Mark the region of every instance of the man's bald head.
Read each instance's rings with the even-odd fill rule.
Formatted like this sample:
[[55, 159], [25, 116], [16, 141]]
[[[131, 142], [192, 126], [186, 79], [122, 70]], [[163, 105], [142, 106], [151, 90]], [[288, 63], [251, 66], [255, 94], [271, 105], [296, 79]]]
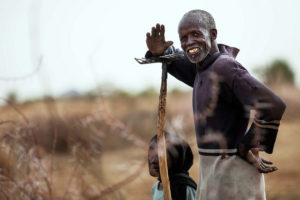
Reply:
[[179, 24], [179, 26], [187, 19], [193, 19], [194, 22], [198, 22], [199, 23], [207, 28], [207, 30], [216, 29], [216, 27], [214, 19], [211, 14], [206, 11], [202, 10], [192, 10], [186, 13], [185, 13], [181, 20]]

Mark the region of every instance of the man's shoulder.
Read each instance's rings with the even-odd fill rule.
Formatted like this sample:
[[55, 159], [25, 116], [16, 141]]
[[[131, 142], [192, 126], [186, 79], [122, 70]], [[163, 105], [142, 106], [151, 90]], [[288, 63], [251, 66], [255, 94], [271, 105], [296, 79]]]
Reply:
[[242, 66], [241, 65], [235, 58], [227, 54], [223, 53], [221, 53], [219, 57], [217, 59], [214, 64], [217, 67], [237, 67], [237, 65], [238, 65]]
[[218, 58], [213, 64], [212, 70], [219, 78], [222, 82], [227, 82], [231, 84], [233, 80], [234, 80], [246, 74], [249, 74], [247, 70], [233, 57], [229, 55], [225, 54], [221, 54]]
[[247, 72], [247, 70], [233, 57], [227, 54], [223, 54], [223, 52], [214, 63], [214, 67], [213, 68], [216, 73], [226, 74], [230, 74], [235, 73], [239, 71], [243, 71]]

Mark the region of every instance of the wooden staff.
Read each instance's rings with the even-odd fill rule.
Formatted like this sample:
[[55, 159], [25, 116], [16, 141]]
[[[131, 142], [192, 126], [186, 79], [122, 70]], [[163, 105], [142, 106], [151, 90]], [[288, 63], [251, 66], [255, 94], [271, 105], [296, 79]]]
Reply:
[[167, 64], [163, 62], [162, 67], [162, 76], [160, 92], [159, 100], [158, 113], [157, 134], [158, 132], [158, 153], [159, 161], [160, 175], [163, 186], [163, 188], [164, 200], [171, 200], [170, 184], [169, 180], [168, 171], [167, 160], [166, 145], [164, 131], [165, 118], [166, 110], [166, 106], [167, 86]]
[[143, 58], [141, 59], [135, 58], [136, 61], [141, 64], [145, 64], [161, 62], [162, 64], [162, 78], [160, 91], [158, 111], [157, 133], [158, 137], [158, 151], [159, 163], [160, 175], [163, 186], [163, 190], [164, 200], [172, 200], [171, 195], [170, 189], [170, 185], [168, 173], [166, 146], [164, 131], [165, 118], [166, 108], [167, 83], [167, 64], [173, 62], [171, 61], [180, 60], [184, 58], [183, 54], [172, 53], [172, 54], [156, 57], [148, 59]]

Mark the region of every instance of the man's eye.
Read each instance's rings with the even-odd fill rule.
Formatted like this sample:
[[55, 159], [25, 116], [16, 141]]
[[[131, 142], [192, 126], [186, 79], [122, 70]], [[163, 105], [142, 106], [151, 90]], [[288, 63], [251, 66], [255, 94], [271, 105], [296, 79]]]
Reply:
[[194, 38], [195, 37], [199, 37], [200, 35], [201, 34], [194, 32], [196, 33], [193, 33]]

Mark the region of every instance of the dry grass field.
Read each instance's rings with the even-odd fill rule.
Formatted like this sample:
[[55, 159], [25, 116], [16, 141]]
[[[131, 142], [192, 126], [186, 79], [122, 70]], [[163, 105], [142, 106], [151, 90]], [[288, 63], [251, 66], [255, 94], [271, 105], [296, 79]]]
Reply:
[[[20, 104], [4, 105], [0, 107], [0, 166], [1, 170], [0, 183], [0, 199], [64, 199], [147, 200], [151, 199], [151, 187], [156, 180], [149, 176], [147, 165], [147, 143], [156, 130], [158, 95], [151, 93], [145, 93], [138, 95], [128, 95], [119, 93], [107, 96], [102, 99], [90, 99], [84, 98], [37, 101]], [[274, 153], [270, 155], [262, 154], [273, 162], [280, 169], [276, 172], [265, 175], [266, 182], [267, 198], [272, 200], [285, 199], [300, 199], [300, 169], [298, 165], [300, 161], [299, 151], [300, 133], [300, 91], [294, 87], [274, 88], [278, 94], [284, 98], [288, 106], [280, 128]], [[198, 160], [191, 106], [191, 92], [172, 91], [167, 96], [167, 130], [180, 134], [188, 141], [193, 148], [195, 160], [190, 174], [197, 182]]]

